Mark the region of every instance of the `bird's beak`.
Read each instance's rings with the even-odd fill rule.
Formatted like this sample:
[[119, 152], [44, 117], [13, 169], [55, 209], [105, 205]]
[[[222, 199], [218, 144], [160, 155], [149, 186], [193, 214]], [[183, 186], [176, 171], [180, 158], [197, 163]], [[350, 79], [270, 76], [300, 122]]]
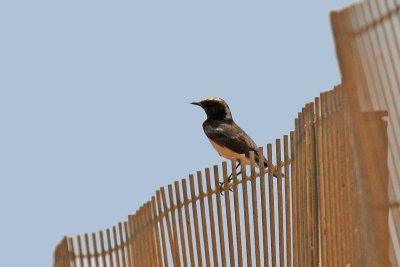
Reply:
[[190, 104], [201, 106], [201, 103], [199, 102], [193, 102]]

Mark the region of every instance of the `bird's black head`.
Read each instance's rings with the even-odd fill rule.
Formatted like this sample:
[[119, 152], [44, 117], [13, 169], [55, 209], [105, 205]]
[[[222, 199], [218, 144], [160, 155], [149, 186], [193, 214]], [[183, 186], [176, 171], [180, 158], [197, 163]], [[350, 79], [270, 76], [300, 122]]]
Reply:
[[232, 117], [229, 107], [226, 102], [222, 99], [217, 97], [212, 97], [203, 100], [199, 102], [194, 102], [190, 104], [201, 106], [204, 109], [207, 115], [207, 119], [224, 120], [228, 119], [229, 120], [233, 119], [232, 118]]

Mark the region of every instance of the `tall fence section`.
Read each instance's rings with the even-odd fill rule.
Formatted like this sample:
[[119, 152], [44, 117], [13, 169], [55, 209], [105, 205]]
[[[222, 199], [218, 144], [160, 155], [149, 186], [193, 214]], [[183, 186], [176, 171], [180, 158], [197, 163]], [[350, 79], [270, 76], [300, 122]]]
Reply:
[[[94, 267], [103, 266], [299, 266], [399, 266], [400, 258], [400, 80], [400, 2], [393, 0], [361, 2], [339, 12], [332, 12], [331, 20], [342, 77], [342, 84], [322, 94], [302, 109], [295, 121], [294, 131], [259, 150], [258, 154], [265, 155], [269, 168], [264, 168], [263, 162], [257, 162], [254, 152], [250, 153], [251, 165], [235, 169], [239, 159], [206, 169], [158, 190], [154, 196], [125, 221], [104, 231], [64, 238], [57, 246], [54, 255], [54, 266]], [[227, 181], [232, 173], [232, 182]]]
[[359, 231], [362, 231], [358, 255], [361, 266], [400, 266], [400, 212], [399, 208], [400, 194], [400, 2], [395, 0], [381, 0], [360, 2], [340, 12], [332, 13], [331, 18], [341, 72], [343, 85], [347, 88], [353, 139], [355, 172], [353, 179], [357, 186], [355, 207], [358, 209]]

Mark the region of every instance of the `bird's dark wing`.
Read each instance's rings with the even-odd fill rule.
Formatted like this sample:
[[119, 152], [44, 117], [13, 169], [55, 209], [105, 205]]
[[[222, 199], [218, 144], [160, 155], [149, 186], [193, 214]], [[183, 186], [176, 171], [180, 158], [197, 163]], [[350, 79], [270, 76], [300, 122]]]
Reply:
[[[246, 157], [249, 158], [249, 152], [254, 150], [255, 154], [255, 159], [257, 163], [259, 159], [258, 147], [254, 141], [236, 124], [233, 122], [207, 121], [203, 124], [203, 128], [208, 138], [219, 145], [227, 148], [240, 154], [245, 154]], [[267, 168], [267, 161], [264, 157], [264, 164]]]

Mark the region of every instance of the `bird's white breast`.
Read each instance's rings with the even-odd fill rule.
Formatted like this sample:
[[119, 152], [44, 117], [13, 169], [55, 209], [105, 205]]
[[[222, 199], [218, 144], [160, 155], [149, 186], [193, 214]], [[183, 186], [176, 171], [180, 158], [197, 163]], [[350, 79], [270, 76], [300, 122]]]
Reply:
[[[234, 158], [238, 160], [240, 159], [240, 154], [229, 149], [229, 148], [221, 146], [209, 139], [212, 146], [216, 149], [220, 156], [221, 156], [229, 160], [230, 160]], [[247, 164], [249, 165], [250, 163], [249, 159], [245, 158], [245, 162], [242, 163]]]

